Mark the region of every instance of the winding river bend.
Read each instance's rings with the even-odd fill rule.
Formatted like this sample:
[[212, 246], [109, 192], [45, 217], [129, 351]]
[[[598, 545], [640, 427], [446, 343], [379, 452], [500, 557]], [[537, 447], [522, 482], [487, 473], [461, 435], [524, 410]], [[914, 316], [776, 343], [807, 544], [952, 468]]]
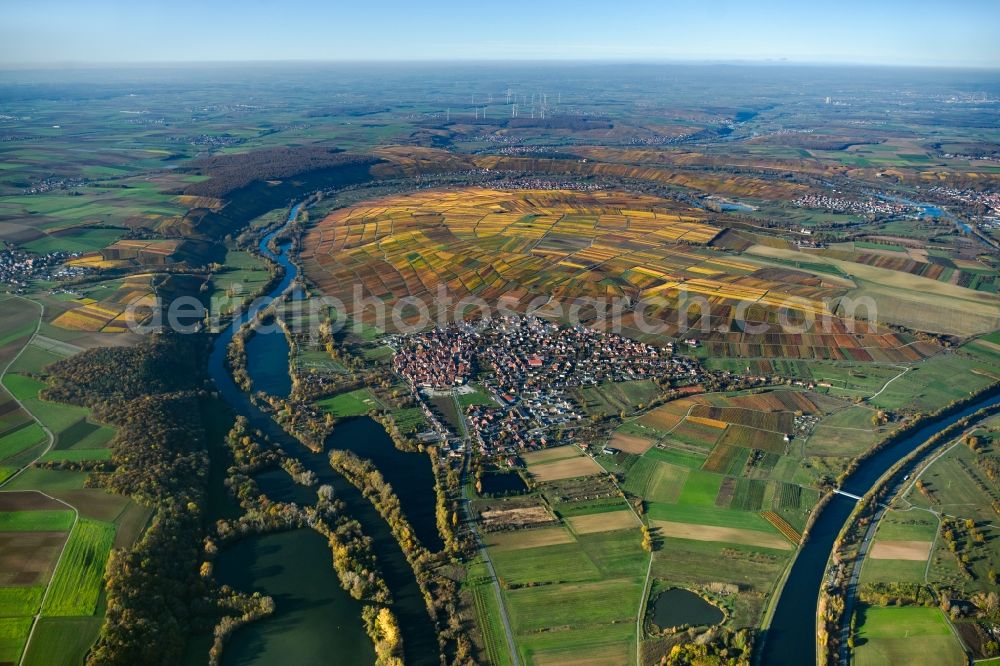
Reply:
[[[268, 593], [267, 575], [272, 577], [279, 607], [274, 615], [238, 631], [226, 652], [241, 663], [269, 663], [268, 657], [278, 656], [281, 635], [296, 629], [296, 619], [282, 613], [289, 606], [312, 635], [318, 633], [308, 652], [326, 655], [316, 663], [326, 663], [332, 654], [345, 663], [359, 664], [374, 663], [371, 647], [355, 614], [359, 605], [336, 585], [331, 558], [308, 567], [313, 577], [332, 577], [318, 585], [320, 599], [315, 603], [294, 599], [302, 552], [309, 550], [311, 535], [300, 529], [277, 539], [270, 535], [249, 539], [247, 544], [232, 547], [246, 549], [219, 558], [224, 566], [229, 559], [252, 569], [247, 573], [230, 572], [220, 565], [219, 578]], [[333, 485], [336, 495], [347, 504], [350, 515], [360, 521], [366, 534], [372, 537], [380, 566], [395, 599], [394, 609], [400, 622], [408, 664], [435, 664], [438, 660], [435, 633], [414, 575], [385, 521], [355, 488], [330, 467], [325, 454], [315, 454], [283, 431], [268, 415], [258, 410], [232, 380], [226, 367], [227, 346], [241, 325], [252, 318], [267, 303], [260, 303], [238, 318], [215, 339], [208, 369], [225, 401], [317, 475], [320, 484]], [[814, 522], [809, 538], [796, 558], [775, 609], [760, 660], [764, 665], [797, 666], [816, 663], [816, 607], [824, 570], [834, 542], [855, 505], [851, 499], [836, 494]], [[842, 490], [863, 496], [894, 463], [943, 428], [982, 408], [1000, 403], [1000, 394], [990, 394], [948, 415], [933, 419], [865, 461], [846, 481]], [[259, 476], [260, 488], [275, 499], [310, 501], [312, 490], [292, 485], [282, 471]], [[362, 452], [367, 437], [375, 435], [367, 423], [358, 422], [354, 427], [335, 430], [328, 443], [332, 447]], [[298, 271], [287, 255], [287, 246], [276, 255], [267, 248], [277, 231], [260, 240], [261, 252], [284, 267], [285, 275], [268, 295], [273, 298], [281, 294], [294, 280]], [[261, 354], [287, 361], [287, 349], [280, 334], [263, 337], [247, 354]], [[268, 389], [274, 374], [267, 371], [252, 377], [256, 386]], [[279, 656], [305, 664], [314, 662], [309, 656], [284, 653]], [[250, 371], [261, 364], [248, 358]], [[294, 219], [300, 208], [294, 206], [288, 219]], [[290, 590], [286, 603], [282, 604], [283, 589]], [[264, 571], [263, 579], [253, 571]]]
[[[238, 585], [244, 591], [258, 590], [275, 596], [278, 608], [273, 615], [238, 630], [227, 647], [223, 660], [232, 663], [269, 663], [322, 664], [331, 663], [374, 664], [374, 652], [359, 617], [360, 605], [339, 587], [325, 540], [309, 530], [299, 530], [255, 537], [237, 543], [220, 555], [217, 571], [221, 581]], [[326, 454], [316, 454], [281, 429], [269, 415], [259, 410], [233, 381], [226, 367], [227, 348], [238, 328], [251, 319], [268, 303], [258, 301], [217, 336], [209, 360], [209, 372], [222, 396], [231, 407], [316, 474], [319, 485], [332, 485], [336, 496], [346, 503], [349, 515], [361, 522], [364, 533], [372, 538], [380, 569], [394, 597], [393, 609], [399, 620], [407, 664], [438, 664], [436, 634], [415, 576], [386, 522], [363, 495], [330, 467]], [[274, 499], [314, 502], [314, 490], [291, 485], [284, 471], [259, 476], [259, 488]], [[280, 229], [265, 236], [258, 245], [261, 252], [284, 268], [284, 276], [262, 301], [276, 298], [290, 286], [298, 273], [284, 245], [278, 255], [267, 248]], [[264, 335], [247, 354], [277, 355], [282, 365], [287, 368], [288, 347], [279, 331], [277, 335]], [[275, 373], [266, 371], [257, 377], [251, 373], [262, 365], [248, 358], [248, 364], [255, 386], [268, 389]], [[334, 448], [358, 448], [358, 441], [340, 442], [336, 430], [327, 442]], [[302, 204], [292, 207], [289, 222], [296, 217]], [[353, 428], [349, 435], [353, 440], [364, 434]], [[303, 641], [288, 640], [301, 633]]]
[[[836, 538], [848, 519], [855, 505], [854, 499], [839, 495], [835, 495], [823, 509], [813, 524], [809, 538], [796, 557], [776, 607], [761, 656], [760, 663], [766, 666], [801, 666], [816, 664], [816, 615], [819, 592], [825, 568]], [[992, 392], [945, 416], [932, 419], [864, 461], [842, 486], [842, 490], [862, 497], [893, 464], [938, 432], [980, 409], [1000, 403], [1000, 393]]]

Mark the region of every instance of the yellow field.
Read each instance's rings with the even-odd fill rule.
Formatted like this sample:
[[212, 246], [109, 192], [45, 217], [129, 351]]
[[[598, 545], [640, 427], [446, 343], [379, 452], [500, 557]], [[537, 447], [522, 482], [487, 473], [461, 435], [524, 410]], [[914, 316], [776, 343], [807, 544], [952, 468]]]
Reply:
[[531, 466], [529, 471], [537, 481], [544, 482], [576, 477], [596, 475], [604, 471], [600, 465], [589, 457], [583, 456]]
[[[845, 323], [831, 312], [828, 304], [855, 285], [847, 280], [770, 266], [766, 261], [737, 257], [711, 245], [724, 230], [708, 223], [706, 211], [671, 200], [627, 192], [546, 190], [497, 190], [470, 188], [427, 190], [368, 201], [333, 212], [306, 231], [301, 258], [306, 275], [328, 295], [353, 304], [359, 294], [369, 302], [359, 316], [370, 323], [390, 323], [391, 308], [409, 297], [430, 305], [444, 292], [454, 304], [472, 295], [491, 306], [501, 302], [514, 311], [525, 311], [536, 298], [547, 299], [546, 313], [558, 317], [580, 299], [612, 299], [648, 305], [641, 314], [627, 311], [621, 322], [626, 332], [656, 325], [655, 338], [697, 338], [716, 356], [806, 358], [859, 361], [913, 362], [939, 350], [931, 344], [916, 344], [904, 334], [875, 327], [853, 335]], [[764, 332], [750, 332], [733, 319], [738, 315], [749, 324], [773, 324], [783, 308], [798, 318], [823, 321], [823, 331], [803, 333], [765, 325]], [[392, 149], [390, 170], [446, 159], [437, 151]], [[770, 251], [804, 256], [786, 248], [764, 248], [760, 256]], [[901, 274], [858, 264], [858, 270]], [[985, 294], [977, 306], [997, 297]], [[925, 280], [946, 289], [957, 287]], [[782, 191], [788, 184], [770, 184]]]
[[928, 541], [884, 540], [878, 540], [871, 549], [871, 557], [875, 559], [889, 559], [915, 561], [925, 561], [929, 557], [932, 544]]
[[793, 547], [788, 541], [777, 535], [748, 529], [710, 526], [659, 520], [650, 520], [653, 526], [660, 529], [663, 536], [701, 541], [732, 543], [783, 550], [789, 550]]
[[579, 457], [583, 455], [582, 451], [578, 447], [571, 445], [565, 445], [541, 450], [525, 454], [522, 457], [528, 466], [574, 457]]
[[631, 510], [622, 510], [609, 512], [577, 516], [568, 518], [567, 521], [574, 532], [578, 534], [586, 534], [624, 529], [637, 528], [641, 524]]
[[[140, 323], [149, 317], [147, 307], [155, 304], [155, 295], [150, 284], [151, 274], [138, 274], [124, 279], [120, 288], [112, 295], [101, 301], [96, 301], [90, 298], [79, 298], [73, 303], [77, 306], [62, 313], [52, 321], [53, 325], [64, 329], [91, 332], [116, 333], [126, 332], [132, 323]], [[135, 313], [129, 313], [129, 308], [143, 308]], [[134, 315], [140, 316], [140, 321], [131, 321]]]
[[546, 527], [548, 528], [526, 529], [489, 533], [483, 536], [487, 546], [499, 550], [518, 550], [573, 542], [574, 540], [571, 534], [563, 527]]

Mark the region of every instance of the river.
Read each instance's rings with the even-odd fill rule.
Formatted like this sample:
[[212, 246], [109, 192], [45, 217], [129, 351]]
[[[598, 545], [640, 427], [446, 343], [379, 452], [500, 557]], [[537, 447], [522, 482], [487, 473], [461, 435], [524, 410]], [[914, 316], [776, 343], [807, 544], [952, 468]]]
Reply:
[[[846, 523], [855, 505], [855, 500], [835, 494], [814, 522], [808, 538], [796, 557], [782, 591], [766, 636], [760, 663], [766, 666], [799, 666], [816, 663], [816, 618], [818, 598], [824, 572], [836, 538]], [[861, 496], [870, 490], [882, 475], [900, 459], [938, 432], [980, 409], [1000, 403], [1000, 394], [989, 394], [952, 413], [929, 421], [861, 463], [856, 471], [848, 477], [842, 487], [844, 491]]]
[[[328, 547], [323, 558], [316, 549], [316, 539], [309, 530], [298, 530], [276, 535], [264, 535], [238, 542], [220, 555], [216, 574], [221, 581], [239, 583], [241, 591], [257, 590], [276, 596], [276, 613], [236, 631], [223, 657], [227, 663], [273, 663], [276, 655], [295, 664], [327, 664], [333, 658], [342, 663], [374, 664], [374, 653], [359, 616], [360, 605], [339, 587]], [[287, 246], [281, 246], [276, 256], [267, 246], [280, 229], [262, 238], [259, 250], [284, 268], [285, 274], [269, 293], [217, 335], [209, 360], [209, 371], [223, 400], [316, 474], [319, 483], [333, 486], [336, 496], [346, 503], [349, 515], [361, 523], [364, 533], [372, 538], [377, 560], [394, 599], [393, 610], [399, 619], [407, 664], [438, 664], [436, 634], [414, 574], [386, 522], [362, 494], [331, 468], [325, 453], [314, 453], [280, 428], [269, 415], [259, 410], [233, 381], [226, 366], [227, 347], [238, 329], [268, 304], [264, 301], [282, 294], [297, 276], [297, 268], [287, 255]], [[314, 490], [291, 485], [283, 472], [273, 472], [257, 478], [262, 491], [276, 499], [313, 500]], [[247, 353], [278, 355], [287, 375], [287, 342], [282, 356], [280, 349], [279, 335], [261, 335], [259, 344]], [[248, 365], [254, 384], [270, 387], [275, 375], [253, 376], [262, 365], [248, 358]], [[301, 205], [297, 205], [290, 211], [289, 222], [297, 215]], [[313, 585], [303, 585], [303, 580], [313, 580]]]

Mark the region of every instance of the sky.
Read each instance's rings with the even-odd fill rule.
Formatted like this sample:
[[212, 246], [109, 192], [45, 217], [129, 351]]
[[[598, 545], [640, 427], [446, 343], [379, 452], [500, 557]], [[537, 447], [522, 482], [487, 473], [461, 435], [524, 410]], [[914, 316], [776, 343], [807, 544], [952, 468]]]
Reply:
[[621, 60], [632, 61], [717, 60], [787, 60], [793, 62], [858, 63], [894, 65], [1000, 67], [1000, 2], [993, 0], [651, 0], [505, 0], [498, 2], [419, 0], [287, 0], [276, 2], [258, 0], [6, 0], [0, 3], [0, 66], [70, 63], [129, 63], [222, 61], [493, 60]]

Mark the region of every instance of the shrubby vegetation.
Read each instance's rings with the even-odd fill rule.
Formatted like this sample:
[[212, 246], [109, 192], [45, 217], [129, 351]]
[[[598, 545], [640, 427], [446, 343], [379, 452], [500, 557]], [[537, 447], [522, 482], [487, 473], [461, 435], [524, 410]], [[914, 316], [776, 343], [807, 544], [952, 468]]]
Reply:
[[668, 653], [661, 658], [660, 663], [665, 666], [750, 666], [753, 644], [752, 630], [744, 629], [734, 632], [722, 629], [717, 632], [709, 632], [695, 641], [674, 645]]
[[367, 632], [374, 642], [376, 653], [376, 666], [403, 666], [403, 659], [402, 640], [397, 621], [395, 617], [387, 607], [364, 606], [363, 619]]
[[330, 464], [349, 481], [359, 489], [385, 519], [413, 569], [438, 633], [438, 639], [442, 652], [451, 664], [472, 664], [472, 644], [464, 630], [459, 607], [459, 590], [455, 581], [440, 572], [441, 556], [434, 556], [419, 542], [403, 513], [398, 498], [372, 462], [347, 451], [335, 450], [330, 452]]

